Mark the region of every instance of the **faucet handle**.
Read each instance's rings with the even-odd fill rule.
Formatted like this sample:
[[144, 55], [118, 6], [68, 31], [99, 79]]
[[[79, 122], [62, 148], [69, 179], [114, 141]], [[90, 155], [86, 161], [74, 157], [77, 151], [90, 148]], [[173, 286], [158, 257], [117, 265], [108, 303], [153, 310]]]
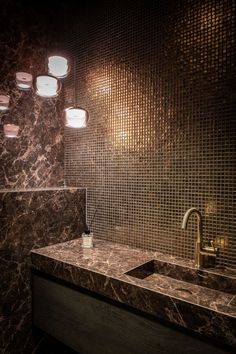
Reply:
[[214, 240], [210, 240], [210, 242], [211, 246], [215, 253], [216, 251], [217, 253], [218, 249], [215, 245], [215, 244]]
[[203, 251], [208, 252], [215, 253], [215, 255], [218, 251], [218, 249], [215, 245], [214, 240], [210, 240], [210, 245], [204, 245], [202, 249]]

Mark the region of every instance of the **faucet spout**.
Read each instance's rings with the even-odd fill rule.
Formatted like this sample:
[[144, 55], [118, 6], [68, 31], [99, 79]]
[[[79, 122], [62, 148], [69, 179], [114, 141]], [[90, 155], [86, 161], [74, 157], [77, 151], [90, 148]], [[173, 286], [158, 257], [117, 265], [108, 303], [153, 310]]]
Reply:
[[201, 244], [202, 242], [202, 216], [200, 212], [197, 208], [193, 207], [193, 208], [188, 209], [183, 218], [182, 225], [182, 229], [186, 230], [188, 224], [189, 218], [192, 214], [196, 214], [197, 215], [198, 225], [197, 242]]
[[193, 207], [193, 208], [188, 209], [184, 215], [182, 223], [182, 229], [186, 230], [187, 228], [188, 223], [189, 219], [192, 214], [196, 214], [198, 223], [197, 239], [195, 243], [195, 265], [199, 268], [203, 266], [204, 262], [204, 258], [208, 256], [212, 257], [216, 257], [218, 250], [215, 246], [214, 248], [214, 243], [212, 240], [211, 245], [212, 246], [205, 246], [203, 243], [202, 221], [202, 216], [200, 212], [197, 208]]

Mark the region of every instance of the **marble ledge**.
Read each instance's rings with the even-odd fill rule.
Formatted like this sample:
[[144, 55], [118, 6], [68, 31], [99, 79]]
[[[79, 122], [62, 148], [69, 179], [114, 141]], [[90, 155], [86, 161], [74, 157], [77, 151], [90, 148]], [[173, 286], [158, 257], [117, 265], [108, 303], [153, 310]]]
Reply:
[[[192, 261], [179, 259], [156, 252], [134, 248], [129, 246], [97, 239], [92, 249], [82, 249], [80, 238], [31, 251], [31, 258], [32, 268], [60, 279], [135, 308], [152, 315], [157, 318], [180, 326], [233, 348], [236, 347], [236, 275], [234, 271], [225, 272], [220, 269], [212, 269], [199, 272], [193, 265]], [[162, 269], [141, 279], [124, 273], [126, 273], [139, 265], [157, 259]], [[209, 288], [195, 283], [200, 275], [200, 280], [207, 277], [211, 282]], [[182, 272], [181, 278], [178, 272]], [[190, 277], [193, 281], [189, 282]]]
[[10, 188], [0, 189], [0, 193], [13, 193], [30, 192], [34, 192], [51, 191], [55, 191], [72, 190], [83, 190], [87, 188], [73, 187], [67, 186], [65, 187], [43, 187], [35, 188], [37, 187], [31, 188], [14, 188], [16, 189]]

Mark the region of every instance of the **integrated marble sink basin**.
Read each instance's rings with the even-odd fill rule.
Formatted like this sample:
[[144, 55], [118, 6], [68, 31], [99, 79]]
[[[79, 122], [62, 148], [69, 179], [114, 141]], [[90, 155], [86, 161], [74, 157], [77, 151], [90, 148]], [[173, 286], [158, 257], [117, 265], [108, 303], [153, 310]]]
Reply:
[[188, 330], [236, 348], [236, 270], [216, 267], [212, 268], [197, 269], [191, 260], [184, 260], [157, 252], [149, 251], [98, 239], [94, 240], [94, 247], [90, 249], [83, 249], [81, 238], [49, 246], [36, 250], [31, 250], [31, 257], [33, 270], [56, 278], [77, 287], [85, 289], [136, 309], [160, 319], [188, 329]]
[[[236, 294], [236, 279], [231, 277], [225, 276], [215, 269], [215, 273], [213, 268], [211, 268], [211, 272], [203, 269], [192, 268], [188, 268], [175, 264], [169, 263], [155, 259], [152, 259], [132, 269], [125, 273], [125, 274], [138, 279], [148, 279], [149, 277], [153, 277], [153, 275], [157, 274], [187, 283], [198, 285], [211, 289], [231, 294]], [[185, 290], [183, 286], [181, 288], [175, 290]]]

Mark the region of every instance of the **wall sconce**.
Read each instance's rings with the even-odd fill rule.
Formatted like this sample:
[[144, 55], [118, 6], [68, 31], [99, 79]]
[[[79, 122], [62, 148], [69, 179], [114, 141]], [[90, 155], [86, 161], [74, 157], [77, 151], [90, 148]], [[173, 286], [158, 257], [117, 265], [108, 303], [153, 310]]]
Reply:
[[4, 129], [4, 133], [5, 137], [12, 138], [16, 138], [18, 135], [19, 130], [19, 126], [18, 126], [14, 124], [4, 124], [3, 129]]
[[[52, 98], [57, 97], [61, 90], [62, 86], [60, 79], [67, 77], [71, 69], [68, 60], [64, 57], [55, 55], [53, 56], [49, 56], [47, 60], [48, 70], [49, 74], [41, 74], [36, 76], [34, 80], [32, 74], [25, 72], [16, 72], [16, 85], [20, 90], [25, 91], [30, 90], [33, 85], [33, 92], [37, 95], [44, 98]], [[65, 119], [65, 126], [72, 128], [82, 128], [86, 127], [89, 120], [89, 114], [87, 110], [77, 106], [76, 101], [76, 81], [75, 77], [76, 71], [76, 65], [74, 65], [74, 92], [75, 106], [64, 109]], [[3, 126], [4, 136], [10, 138], [17, 138], [19, 131], [19, 126], [14, 124], [4, 124]], [[9, 108], [10, 96], [2, 94], [0, 97], [0, 112], [6, 112]]]
[[69, 72], [69, 64], [67, 59], [61, 56], [50, 56], [48, 59], [48, 73], [60, 79], [63, 78], [67, 77]]
[[0, 111], [4, 112], [5, 111], [9, 109], [10, 96], [6, 95], [0, 95]]
[[73, 74], [74, 80], [74, 106], [66, 108], [64, 111], [65, 117], [65, 126], [71, 128], [82, 128], [86, 127], [89, 120], [89, 114], [87, 110], [83, 108], [78, 106], [76, 102], [77, 93], [76, 92], [76, 82], [77, 84], [76, 77], [76, 61], [74, 57], [74, 66], [73, 70], [74, 76]]
[[50, 75], [38, 75], [35, 80], [35, 93], [39, 96], [46, 98], [51, 98], [56, 97], [59, 93], [61, 89], [61, 84], [59, 80], [55, 77]]
[[31, 88], [33, 80], [33, 76], [29, 73], [23, 72], [17, 72], [16, 75], [16, 84], [19, 89], [24, 90], [29, 90]]
[[71, 107], [66, 109], [65, 110], [65, 114], [66, 126], [72, 128], [81, 128], [86, 127], [89, 119], [89, 115], [88, 111], [80, 107]]

